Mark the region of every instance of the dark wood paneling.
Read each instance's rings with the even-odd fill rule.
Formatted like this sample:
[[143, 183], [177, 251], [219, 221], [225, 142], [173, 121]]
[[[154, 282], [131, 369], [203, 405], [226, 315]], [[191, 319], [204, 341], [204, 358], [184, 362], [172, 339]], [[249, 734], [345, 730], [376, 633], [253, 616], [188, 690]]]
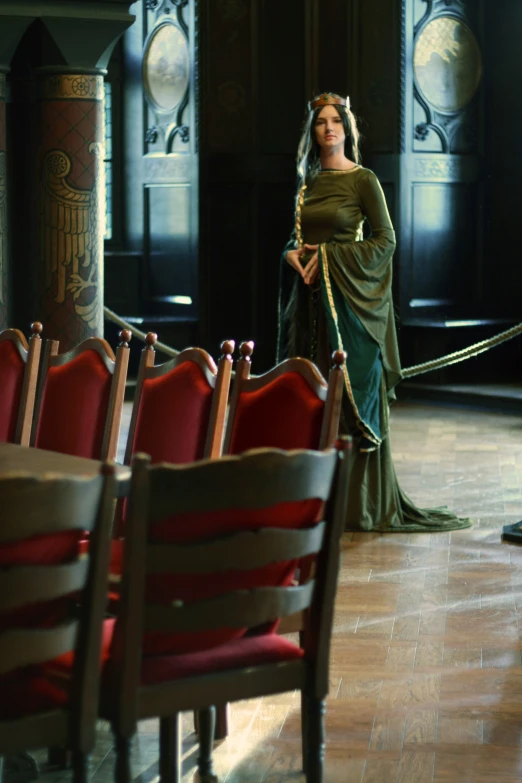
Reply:
[[105, 253], [104, 260], [104, 304], [123, 317], [140, 312], [141, 300], [140, 282], [143, 259], [142, 254], [129, 251], [110, 251]]
[[412, 195], [412, 271], [409, 290], [408, 305], [409, 309], [427, 308], [451, 309], [460, 308], [460, 315], [477, 303], [476, 269], [477, 247], [475, 226], [477, 201], [476, 186], [463, 184], [414, 184]]
[[315, 45], [312, 33], [312, 20], [316, 11], [316, 0], [285, 0], [284, 4], [275, 0], [239, 0], [235, 2], [206, 1], [202, 3], [201, 30], [202, 66], [201, 104], [202, 109], [200, 214], [201, 218], [200, 278], [202, 343], [210, 349], [218, 340], [230, 337], [256, 340], [255, 371], [266, 369], [274, 363], [277, 325], [277, 295], [280, 255], [292, 228], [295, 181], [295, 154], [305, 106], [309, 96], [311, 50]]
[[306, 19], [302, 12], [303, 4], [302, 0], [285, 0], [285, 16], [294, 22], [290, 24], [279, 24], [281, 0], [264, 0], [260, 5], [259, 44], [259, 124], [260, 132], [259, 145], [261, 153], [273, 155], [280, 153], [295, 154], [300, 127], [308, 96], [304, 77], [306, 51], [303, 46], [306, 39]]
[[249, 315], [251, 308], [250, 296], [252, 265], [254, 249], [251, 237], [251, 225], [250, 202], [252, 195], [251, 189], [241, 185], [220, 183], [207, 186], [205, 201], [208, 211], [202, 214], [202, 222], [211, 232], [206, 238], [205, 246], [207, 253], [205, 260], [205, 288], [208, 294], [205, 301], [207, 318], [216, 332], [216, 339], [231, 337], [240, 337], [237, 331], [244, 333], [249, 329]]
[[230, 3], [213, 0], [200, 0], [201, 26], [202, 97], [201, 106], [202, 130], [202, 151], [214, 153], [232, 151], [238, 154], [252, 149], [255, 130], [255, 108], [256, 98], [252, 72], [252, 61], [256, 59], [253, 49], [252, 28], [256, 13], [254, 0]]
[[350, 66], [355, 32], [351, 29], [353, 1], [349, 0], [320, 0], [317, 11], [316, 29], [317, 41], [317, 75], [310, 91], [314, 94], [327, 90], [343, 95], [350, 93], [354, 81]]
[[288, 240], [294, 224], [293, 206], [294, 190], [291, 182], [284, 185], [273, 183], [264, 183], [259, 188], [259, 208], [258, 212], [259, 230], [261, 232], [263, 251], [259, 256], [257, 296], [257, 333], [258, 345], [257, 356], [264, 367], [273, 363], [277, 336], [278, 295], [281, 253], [284, 246]]
[[[185, 4], [172, 3], [168, 0], [146, 10], [143, 0], [136, 4], [137, 22], [125, 35], [124, 50], [126, 74], [125, 97], [125, 136], [126, 144], [125, 167], [127, 189], [126, 194], [127, 244], [135, 253], [142, 254], [137, 288], [140, 294], [138, 306], [132, 314], [158, 320], [158, 324], [177, 323], [184, 320], [192, 323], [197, 317], [198, 297], [198, 179], [198, 81], [196, 11], [196, 0], [190, 0]], [[158, 111], [146, 101], [142, 75], [143, 52], [151, 36], [166, 22], [175, 24], [187, 38], [190, 55], [190, 78], [186, 95], [170, 113]], [[183, 126], [188, 128], [188, 135], [173, 130]], [[190, 304], [181, 303], [177, 297], [185, 297]], [[173, 63], [166, 63], [167, 67], [173, 72]]]
[[399, 56], [400, 2], [396, 0], [385, 3], [380, 0], [359, 0], [358, 13], [358, 79], [354, 109], [357, 115], [361, 117], [361, 130], [364, 137], [362, 148], [364, 154], [397, 153], [398, 114], [400, 110]]
[[147, 298], [152, 301], [173, 304], [178, 315], [183, 313], [184, 305], [174, 300], [180, 296], [192, 298], [194, 284], [191, 260], [192, 252], [190, 216], [191, 186], [181, 185], [149, 185], [145, 189], [146, 224], [148, 228], [146, 235], [146, 252], [148, 260], [147, 271]]
[[519, 229], [522, 212], [522, 160], [521, 149], [522, 105], [518, 97], [519, 86], [522, 82], [521, 34], [522, 26], [522, 4], [517, 0], [501, 0], [486, 4], [486, 22], [488, 33], [485, 41], [486, 49], [485, 75], [487, 108], [486, 115], [486, 162], [488, 173], [488, 196], [485, 217], [487, 236], [486, 256], [489, 261], [485, 268], [485, 285], [491, 307], [497, 312], [520, 316], [520, 292], [522, 288], [522, 268], [519, 250]]
[[[473, 4], [455, 0], [448, 5], [436, 0], [422, 8], [411, 0], [404, 0], [403, 74], [403, 97], [404, 103], [400, 166], [401, 196], [396, 220], [400, 239], [399, 270], [399, 306], [402, 322], [422, 329], [423, 317], [427, 328], [438, 318], [442, 323], [452, 319], [477, 318], [483, 314], [482, 290], [483, 214], [484, 169], [481, 163], [481, 127], [483, 90], [479, 89], [472, 101], [457, 112], [442, 114], [419, 95], [413, 71], [415, 41], [426, 25], [440, 15], [451, 15], [470, 27], [480, 40], [482, 31], [480, 13], [483, 3]], [[467, 154], [456, 154], [461, 142]], [[436, 147], [447, 152], [429, 152]], [[432, 140], [439, 137], [439, 144], [434, 146]]]

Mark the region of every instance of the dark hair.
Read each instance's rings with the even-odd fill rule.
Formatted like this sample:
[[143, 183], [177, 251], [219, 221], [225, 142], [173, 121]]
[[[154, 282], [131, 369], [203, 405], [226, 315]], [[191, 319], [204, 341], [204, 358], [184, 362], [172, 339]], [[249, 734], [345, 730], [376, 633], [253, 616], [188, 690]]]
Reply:
[[[308, 112], [304, 122], [298, 149], [298, 176], [301, 183], [315, 176], [320, 166], [320, 147], [316, 140], [315, 125], [318, 117], [324, 106], [319, 106], [315, 109]], [[359, 133], [355, 116], [350, 108], [337, 104], [328, 104], [333, 106], [342, 121], [345, 137], [344, 155], [355, 163], [361, 163], [359, 148]]]
[[[344, 154], [355, 163], [359, 163], [360, 156], [358, 142], [359, 133], [358, 135], [354, 114], [350, 112], [353, 119], [353, 124], [350, 120], [348, 110], [344, 106], [333, 104], [333, 107], [341, 119], [345, 136]], [[311, 130], [312, 142], [312, 149], [314, 156], [318, 157], [320, 153], [320, 148], [316, 140], [315, 133], [315, 126], [319, 115], [324, 107], [315, 108], [313, 113]], [[354, 135], [354, 126], [356, 132]]]

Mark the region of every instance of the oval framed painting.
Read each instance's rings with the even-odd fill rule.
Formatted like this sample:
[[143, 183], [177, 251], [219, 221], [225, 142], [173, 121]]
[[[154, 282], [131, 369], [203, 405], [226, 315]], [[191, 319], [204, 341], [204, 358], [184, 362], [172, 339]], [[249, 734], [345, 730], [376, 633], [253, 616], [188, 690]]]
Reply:
[[472, 100], [479, 86], [482, 74], [482, 58], [478, 42], [470, 28], [460, 20], [451, 16], [440, 16], [427, 23], [418, 36], [414, 46], [414, 73], [417, 86], [424, 99], [439, 112], [452, 113], [460, 111]]
[[173, 20], [167, 19], [160, 22], [151, 32], [146, 42], [144, 49], [142, 70], [144, 91], [145, 96], [152, 109], [158, 113], [171, 114], [181, 103], [189, 86], [190, 74], [190, 57], [188, 41], [182, 29]]

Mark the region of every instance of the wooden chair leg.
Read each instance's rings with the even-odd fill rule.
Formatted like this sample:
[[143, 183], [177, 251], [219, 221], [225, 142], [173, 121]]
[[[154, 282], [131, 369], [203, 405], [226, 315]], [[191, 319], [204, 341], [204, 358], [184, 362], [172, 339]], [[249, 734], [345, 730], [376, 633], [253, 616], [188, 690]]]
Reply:
[[199, 726], [199, 747], [198, 770], [201, 783], [210, 783], [217, 780], [214, 772], [213, 763], [213, 748], [216, 720], [216, 708], [213, 706], [199, 710], [198, 722]]
[[161, 783], [180, 783], [181, 779], [181, 761], [182, 757], [181, 748], [180, 715], [176, 713], [171, 716], [160, 718], [160, 754], [159, 763], [160, 779]]
[[87, 783], [89, 776], [89, 755], [75, 750], [72, 755], [73, 779], [74, 783]]
[[115, 783], [131, 783], [132, 778], [130, 761], [131, 745], [131, 739], [117, 735], [115, 737], [116, 765], [115, 766]]
[[324, 775], [325, 731], [324, 725], [325, 701], [308, 694], [305, 695], [306, 709], [306, 716], [305, 720], [306, 730], [306, 737], [304, 751], [306, 755], [305, 767], [306, 771], [305, 774], [307, 783], [323, 783]]
[[228, 722], [229, 704], [219, 705], [216, 708], [216, 724], [214, 740], [220, 740], [225, 739], [228, 735]]
[[302, 766], [303, 772], [306, 776], [307, 762], [307, 744], [308, 740], [307, 733], [307, 704], [305, 696], [304, 691], [301, 691], [301, 725], [302, 747]]
[[[219, 740], [225, 739], [228, 735], [229, 711], [229, 704], [221, 705], [216, 707], [216, 725], [214, 739]], [[199, 737], [199, 719], [198, 712], [194, 710], [194, 728], [195, 732]]]

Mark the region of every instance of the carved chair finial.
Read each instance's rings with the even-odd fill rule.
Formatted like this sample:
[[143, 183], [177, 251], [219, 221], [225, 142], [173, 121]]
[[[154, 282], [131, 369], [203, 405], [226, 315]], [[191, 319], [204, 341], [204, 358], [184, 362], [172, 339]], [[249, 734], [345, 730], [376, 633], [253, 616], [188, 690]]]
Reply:
[[132, 337], [132, 332], [129, 330], [125, 329], [121, 331], [120, 330], [119, 336], [120, 342], [119, 347], [123, 346], [127, 346], [128, 348], [128, 343], [129, 343]]
[[234, 353], [235, 347], [235, 340], [225, 340], [221, 345], [221, 352], [224, 357], [232, 358], [232, 354]]
[[254, 341], [245, 341], [241, 343], [240, 348], [241, 358], [246, 361], [251, 361], [250, 358], [253, 352], [254, 348]]
[[43, 330], [43, 326], [41, 322], [37, 321], [36, 321], [31, 324], [31, 329], [32, 335], [31, 339], [36, 338], [40, 339], [40, 336]]
[[146, 336], [145, 341], [146, 342], [146, 346], [145, 350], [155, 350], [155, 346], [157, 342], [158, 338], [157, 334], [153, 332], [149, 332]]
[[335, 350], [332, 355], [332, 360], [334, 367], [340, 368], [345, 364], [347, 357], [347, 353], [341, 350]]

